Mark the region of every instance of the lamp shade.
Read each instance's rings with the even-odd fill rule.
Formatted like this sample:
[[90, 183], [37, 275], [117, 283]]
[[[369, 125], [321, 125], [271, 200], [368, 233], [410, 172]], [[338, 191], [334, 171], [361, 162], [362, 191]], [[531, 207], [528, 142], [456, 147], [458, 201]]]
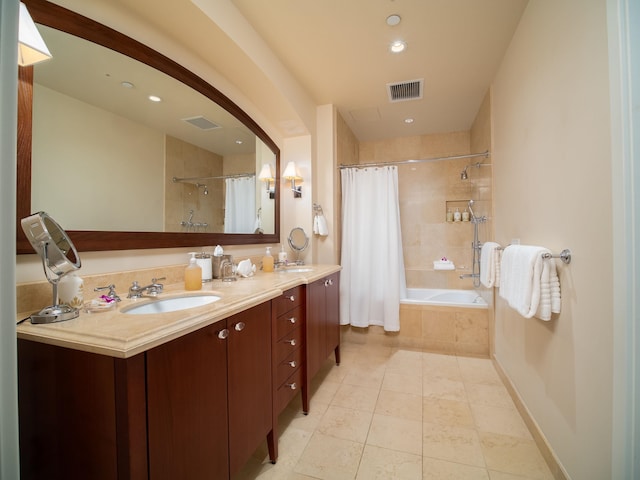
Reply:
[[284, 179], [295, 180], [302, 180], [302, 179], [297, 173], [297, 171], [296, 166], [294, 161], [290, 161], [287, 165], [283, 174]]
[[267, 163], [263, 165], [259, 174], [258, 178], [262, 181], [273, 181], [275, 177], [274, 178], [273, 171], [271, 165]]
[[26, 6], [20, 1], [19, 21], [18, 65], [22, 66], [28, 66], [51, 58], [52, 56], [39, 32], [28, 11]]

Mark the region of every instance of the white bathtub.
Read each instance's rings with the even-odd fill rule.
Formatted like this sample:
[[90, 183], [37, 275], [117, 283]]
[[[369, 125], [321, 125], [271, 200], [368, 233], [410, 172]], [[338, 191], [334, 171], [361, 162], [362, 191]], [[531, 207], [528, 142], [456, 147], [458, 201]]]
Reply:
[[427, 289], [407, 288], [407, 298], [400, 300], [400, 304], [444, 306], [485, 309], [489, 308], [485, 300], [473, 290], [434, 289]]

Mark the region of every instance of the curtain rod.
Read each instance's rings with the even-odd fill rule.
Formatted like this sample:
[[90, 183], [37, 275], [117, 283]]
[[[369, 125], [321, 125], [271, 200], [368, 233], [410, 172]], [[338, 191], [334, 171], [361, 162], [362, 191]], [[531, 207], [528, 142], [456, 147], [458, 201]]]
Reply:
[[241, 178], [255, 176], [255, 173], [241, 173], [239, 174], [234, 174], [218, 176], [211, 176], [189, 177], [180, 178], [178, 177], [173, 177], [172, 181], [175, 183], [178, 182], [189, 182], [201, 180], [216, 179]]
[[379, 166], [390, 166], [406, 164], [413, 164], [418, 163], [460, 159], [467, 158], [483, 157], [488, 158], [490, 154], [488, 150], [482, 153], [478, 153], [454, 156], [439, 157], [435, 158], [417, 160], [413, 159], [395, 162], [385, 162], [361, 164], [344, 165], [344, 164], [339, 165], [339, 169], [350, 168], [361, 168]]

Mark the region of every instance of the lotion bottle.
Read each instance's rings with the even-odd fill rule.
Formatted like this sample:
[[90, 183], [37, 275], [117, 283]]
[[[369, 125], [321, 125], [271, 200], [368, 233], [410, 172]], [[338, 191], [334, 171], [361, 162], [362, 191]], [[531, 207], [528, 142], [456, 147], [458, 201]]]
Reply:
[[278, 255], [279, 259], [279, 262], [284, 263], [288, 262], [287, 261], [287, 253], [285, 250], [284, 244], [281, 244], [281, 250]]
[[262, 267], [264, 272], [273, 272], [274, 270], [274, 259], [272, 255], [271, 254], [271, 247], [266, 247], [266, 251], [265, 254], [262, 259]]
[[197, 264], [195, 251], [188, 254], [191, 255], [191, 258], [188, 265], [185, 270], [185, 290], [200, 290], [202, 287], [202, 271], [201, 267]]

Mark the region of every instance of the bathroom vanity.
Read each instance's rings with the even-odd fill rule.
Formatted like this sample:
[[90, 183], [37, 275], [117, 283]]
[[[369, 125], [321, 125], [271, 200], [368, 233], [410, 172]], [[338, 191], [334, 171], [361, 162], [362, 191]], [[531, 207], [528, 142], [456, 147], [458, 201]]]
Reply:
[[[125, 312], [135, 301], [125, 299], [116, 311], [94, 314], [82, 313], [78, 319], [50, 325], [21, 324], [18, 328], [18, 350], [21, 470], [23, 479], [56, 478], [127, 479], [228, 478], [238, 471], [266, 438], [271, 461], [277, 460], [277, 416], [300, 390], [304, 412], [309, 411], [309, 383], [323, 361], [333, 352], [339, 362], [339, 317], [338, 298], [339, 266], [313, 266], [308, 272], [261, 274], [234, 282], [214, 282], [202, 288], [220, 297], [219, 301], [203, 306], [163, 314], [132, 315]], [[164, 297], [185, 294], [178, 288], [166, 287]]]

